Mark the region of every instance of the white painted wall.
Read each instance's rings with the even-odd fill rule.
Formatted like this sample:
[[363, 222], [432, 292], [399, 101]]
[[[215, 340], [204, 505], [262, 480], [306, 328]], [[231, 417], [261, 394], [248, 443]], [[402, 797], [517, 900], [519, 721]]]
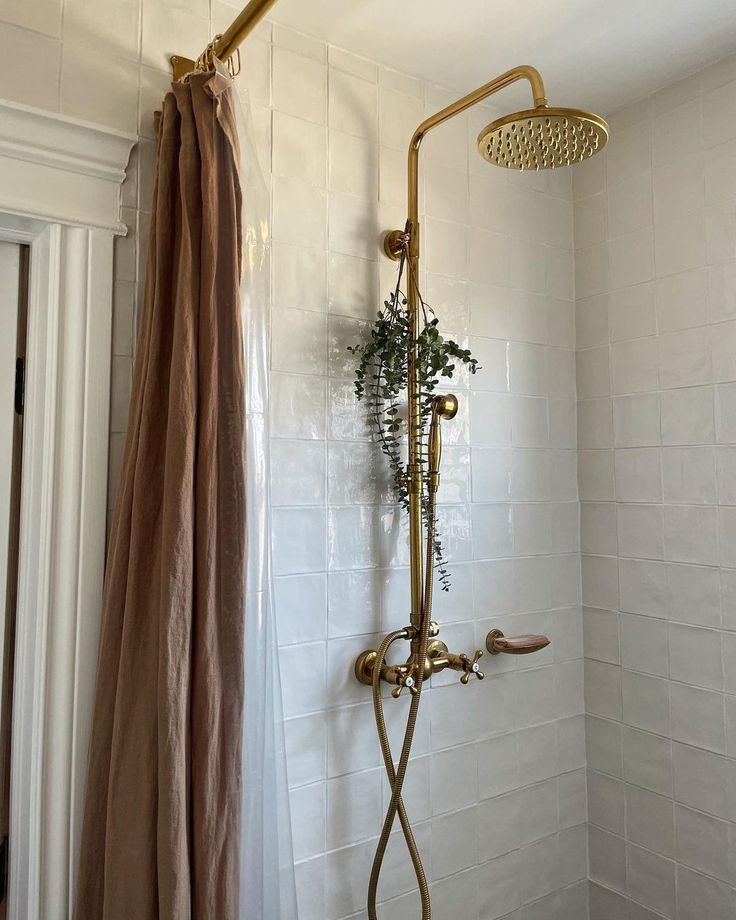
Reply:
[[591, 920], [645, 916], [718, 919], [736, 916], [736, 387], [736, 58], [731, 58], [620, 112], [612, 120], [613, 138], [607, 151], [579, 169], [574, 179], [577, 288], [577, 362], [580, 495], [582, 520], [585, 680], [589, 774]]

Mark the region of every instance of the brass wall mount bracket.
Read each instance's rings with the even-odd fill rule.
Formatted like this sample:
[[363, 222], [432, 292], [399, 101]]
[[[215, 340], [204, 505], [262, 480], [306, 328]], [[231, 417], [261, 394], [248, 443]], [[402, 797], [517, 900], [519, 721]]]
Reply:
[[179, 55], [174, 55], [170, 57], [170, 62], [172, 69], [173, 80], [177, 82], [181, 80], [188, 74], [193, 72], [196, 68], [196, 62], [189, 58]]
[[354, 663], [354, 673], [356, 678], [359, 682], [370, 686], [372, 682], [372, 675], [377, 655], [377, 651], [373, 649], [368, 649], [359, 654]]
[[383, 239], [383, 250], [385, 255], [390, 259], [394, 261], [399, 261], [402, 255], [406, 250], [409, 241], [410, 235], [406, 230], [394, 230], [386, 233]]

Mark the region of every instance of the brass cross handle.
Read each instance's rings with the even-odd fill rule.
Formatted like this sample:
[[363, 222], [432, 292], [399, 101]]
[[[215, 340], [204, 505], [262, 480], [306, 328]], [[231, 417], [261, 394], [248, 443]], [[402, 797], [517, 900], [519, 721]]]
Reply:
[[412, 661], [405, 673], [398, 675], [396, 680], [397, 686], [392, 691], [392, 696], [396, 699], [400, 697], [402, 690], [406, 687], [413, 696], [419, 693], [414, 676], [417, 670], [417, 666], [416, 661]]
[[467, 685], [471, 676], [475, 676], [479, 680], [484, 680], [484, 673], [479, 669], [478, 661], [483, 654], [483, 650], [476, 650], [472, 659], [463, 653], [459, 657], [464, 672], [461, 677], [460, 680], [463, 685]]
[[490, 654], [495, 655], [501, 653], [520, 655], [528, 654], [541, 650], [550, 644], [549, 638], [543, 635], [523, 635], [506, 638], [500, 629], [491, 629], [487, 635], [486, 640], [486, 647]]

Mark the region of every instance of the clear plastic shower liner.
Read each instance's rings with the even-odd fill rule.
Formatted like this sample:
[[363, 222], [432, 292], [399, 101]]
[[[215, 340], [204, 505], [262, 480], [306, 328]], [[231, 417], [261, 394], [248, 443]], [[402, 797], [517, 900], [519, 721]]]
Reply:
[[270, 198], [259, 164], [248, 97], [240, 91], [241, 184], [243, 191], [243, 271], [241, 297], [247, 389], [247, 583], [245, 619], [245, 698], [243, 752], [243, 803], [240, 920], [297, 920], [295, 884], [278, 651], [272, 596], [269, 422]]

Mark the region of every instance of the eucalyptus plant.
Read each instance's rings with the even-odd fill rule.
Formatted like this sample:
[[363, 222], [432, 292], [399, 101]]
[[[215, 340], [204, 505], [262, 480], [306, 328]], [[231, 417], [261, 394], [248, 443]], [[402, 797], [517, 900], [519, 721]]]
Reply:
[[[400, 408], [408, 399], [408, 356], [415, 344], [407, 300], [402, 288], [402, 278], [408, 261], [402, 252], [396, 285], [378, 313], [367, 342], [350, 347], [348, 351], [359, 359], [355, 374], [354, 387], [357, 400], [367, 400], [370, 426], [390, 467], [393, 494], [398, 504], [407, 512], [409, 507], [408, 477], [402, 449], [404, 424]], [[452, 378], [458, 365], [465, 366], [473, 375], [478, 368], [477, 360], [456, 342], [441, 335], [437, 316], [418, 291], [418, 301], [421, 312], [420, 328], [417, 339], [417, 374], [420, 388], [422, 457], [426, 469], [428, 446], [428, 431], [433, 399], [440, 380]], [[433, 551], [440, 585], [444, 591], [449, 590], [450, 580], [444, 560], [441, 536], [435, 526]], [[423, 517], [427, 522], [429, 504], [425, 481], [422, 494]]]

